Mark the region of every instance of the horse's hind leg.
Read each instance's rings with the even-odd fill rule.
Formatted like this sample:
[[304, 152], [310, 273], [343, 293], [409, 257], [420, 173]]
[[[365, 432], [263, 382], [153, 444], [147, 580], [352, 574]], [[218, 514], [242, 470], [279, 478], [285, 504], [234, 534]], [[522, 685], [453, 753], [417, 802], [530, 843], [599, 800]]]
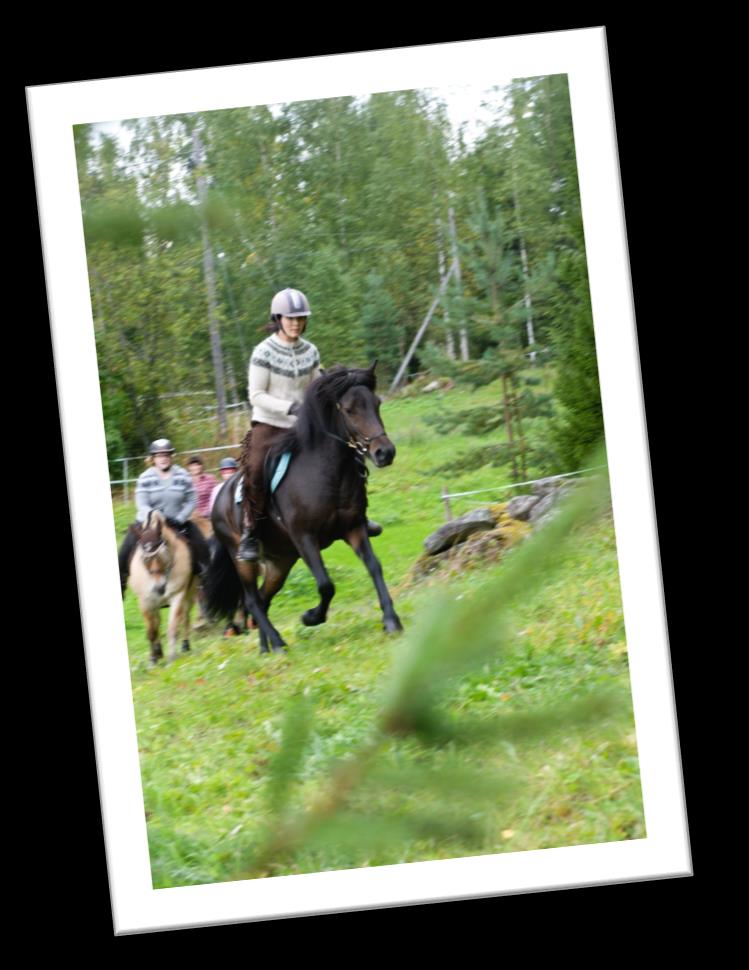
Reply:
[[301, 618], [302, 622], [307, 626], [314, 626], [325, 622], [329, 605], [335, 593], [335, 587], [326, 569], [322, 559], [319, 547], [315, 539], [309, 535], [304, 535], [297, 541], [297, 546], [304, 561], [312, 573], [317, 584], [320, 600], [318, 606], [306, 611]]
[[185, 595], [184, 620], [184, 638], [182, 642], [182, 652], [189, 652], [190, 646], [189, 642], [191, 627], [191, 613], [196, 595], [199, 589], [197, 577], [193, 577]]
[[275, 652], [284, 652], [285, 642], [269, 620], [256, 585], [256, 571], [247, 563], [238, 563], [238, 572], [242, 580], [243, 596], [243, 603], [246, 611], [252, 615], [260, 631], [261, 653], [269, 653], [269, 646]]
[[[283, 586], [291, 568], [297, 558], [292, 558], [282, 562], [265, 561], [264, 581], [259, 592], [260, 601], [267, 617], [272, 599], [280, 590]], [[269, 652], [268, 639], [261, 627], [260, 631], [261, 653]]]
[[372, 548], [366, 525], [354, 530], [345, 536], [346, 541], [364, 563], [375, 585], [383, 615], [383, 625], [385, 630], [390, 633], [402, 631], [402, 625], [395, 611], [393, 602], [385, 583], [381, 565]]
[[168, 635], [169, 648], [168, 659], [170, 663], [176, 659], [177, 655], [177, 642], [184, 617], [185, 617], [187, 598], [187, 593], [184, 591], [177, 594], [172, 598], [169, 618]]

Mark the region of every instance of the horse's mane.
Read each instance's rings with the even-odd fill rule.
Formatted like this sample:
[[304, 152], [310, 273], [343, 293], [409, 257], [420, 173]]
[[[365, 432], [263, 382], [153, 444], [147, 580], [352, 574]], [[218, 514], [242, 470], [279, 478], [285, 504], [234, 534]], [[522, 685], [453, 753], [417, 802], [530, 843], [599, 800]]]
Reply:
[[269, 450], [269, 461], [289, 450], [294, 456], [301, 450], [311, 448], [331, 430], [337, 426], [337, 416], [336, 405], [349, 389], [356, 386], [364, 386], [373, 392], [376, 387], [376, 377], [373, 369], [349, 368], [336, 364], [329, 368], [307, 387], [304, 399], [297, 414], [297, 420], [294, 426], [276, 440]]
[[162, 534], [165, 526], [175, 534], [175, 538], [181, 538], [180, 523], [178, 520], [168, 517], [160, 510], [156, 509], [152, 509], [149, 513], [147, 520], [149, 524], [147, 529], [145, 524], [138, 523], [134, 528], [139, 540], [142, 540], [148, 533], [156, 531], [161, 525]]

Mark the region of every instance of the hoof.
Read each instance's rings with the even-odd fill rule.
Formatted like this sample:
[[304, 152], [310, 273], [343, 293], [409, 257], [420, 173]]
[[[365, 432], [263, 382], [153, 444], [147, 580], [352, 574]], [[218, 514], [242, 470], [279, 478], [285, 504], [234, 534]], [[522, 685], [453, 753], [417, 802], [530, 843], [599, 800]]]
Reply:
[[320, 617], [320, 616], [316, 609], [310, 609], [301, 616], [301, 622], [306, 626], [314, 626], [319, 625], [325, 622], [325, 617]]
[[271, 653], [280, 654], [286, 654], [287, 652], [285, 644], [278, 644], [271, 647], [266, 644], [260, 646], [260, 655], [266, 655]]
[[190, 647], [189, 640], [185, 639], [182, 643], [182, 647], [181, 648], [183, 653], [185, 653], [190, 651]]
[[386, 620], [383, 624], [383, 629], [388, 633], [398, 633], [403, 631], [402, 625], [397, 617], [393, 619]]

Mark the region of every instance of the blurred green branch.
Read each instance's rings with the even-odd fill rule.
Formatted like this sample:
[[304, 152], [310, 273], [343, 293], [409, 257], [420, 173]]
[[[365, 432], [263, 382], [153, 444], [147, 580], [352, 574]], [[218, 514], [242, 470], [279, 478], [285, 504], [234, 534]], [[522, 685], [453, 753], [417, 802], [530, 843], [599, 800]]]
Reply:
[[[504, 773], [488, 778], [448, 760], [436, 771], [415, 764], [408, 756], [393, 765], [383, 765], [377, 757], [405, 738], [417, 749], [542, 737], [615, 714], [624, 707], [624, 698], [609, 690], [601, 690], [557, 704], [551, 709], [506, 715], [489, 722], [445, 717], [439, 706], [456, 680], [501, 655], [509, 642], [510, 611], [521, 594], [526, 596], [549, 582], [562, 564], [571, 535], [603, 514], [609, 503], [608, 478], [601, 473], [585, 482], [559, 508], [556, 515], [494, 569], [470, 596], [455, 603], [441, 591], [400, 646], [384, 689], [380, 712], [368, 738], [345, 759], [334, 766], [306, 808], [290, 808], [294, 781], [302, 766], [306, 746], [312, 735], [312, 711], [303, 697], [286, 713], [282, 745], [272, 765], [269, 792], [270, 823], [239, 879], [265, 874], [276, 861], [306, 845], [352, 844], [367, 847], [412, 833], [475, 835], [480, 829], [464, 810], [455, 811], [455, 803], [468, 801], [478, 812], [482, 803], [495, 803], [517, 787], [511, 775]], [[376, 802], [399, 799], [398, 810], [376, 812]], [[589, 461], [592, 466], [606, 463], [603, 448]]]

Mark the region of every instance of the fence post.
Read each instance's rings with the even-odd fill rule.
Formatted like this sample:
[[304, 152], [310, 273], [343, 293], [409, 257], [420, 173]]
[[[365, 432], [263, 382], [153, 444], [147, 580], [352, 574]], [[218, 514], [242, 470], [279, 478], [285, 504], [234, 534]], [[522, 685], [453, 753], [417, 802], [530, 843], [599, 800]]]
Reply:
[[442, 486], [442, 496], [445, 507], [446, 519], [448, 522], [452, 520], [452, 516], [451, 507], [450, 503], [448, 490], [446, 486]]
[[124, 490], [124, 499], [126, 503], [129, 501], [129, 469], [128, 459], [126, 456], [123, 460], [123, 468]]

